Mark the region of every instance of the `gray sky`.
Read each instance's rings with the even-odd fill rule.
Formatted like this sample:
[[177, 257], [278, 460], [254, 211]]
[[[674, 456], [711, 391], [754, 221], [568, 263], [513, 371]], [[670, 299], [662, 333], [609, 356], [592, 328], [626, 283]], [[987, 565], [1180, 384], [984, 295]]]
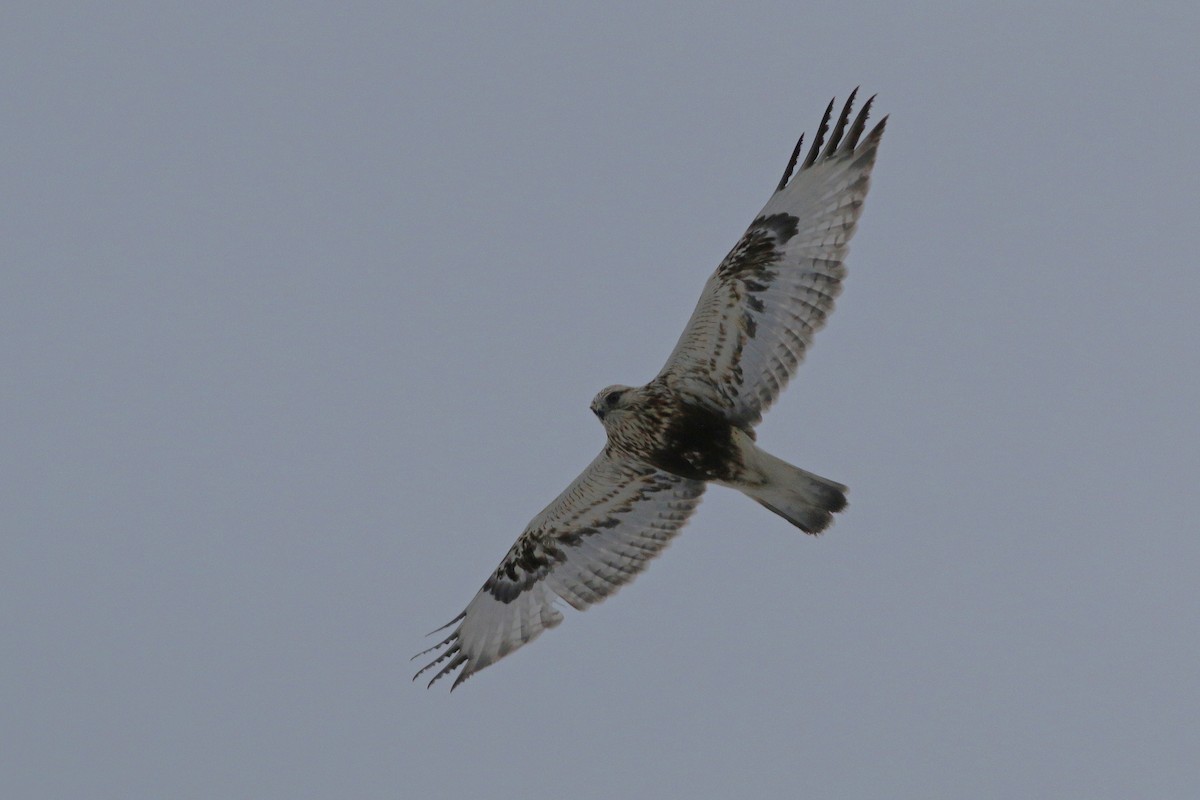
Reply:
[[[31, 4], [3, 11], [0, 230], [0, 620], [0, 795], [16, 798], [572, 797], [1192, 798], [1200, 788], [1200, 557], [1195, 480], [1200, 472], [1197, 155], [1200, 12], [1194, 5], [841, 3], [743, 5], [379, 4]], [[813, 132], [826, 102], [860, 84], [891, 117], [837, 313], [759, 435], [778, 456], [851, 485], [850, 507], [830, 533], [813, 540], [734, 492], [715, 488], [678, 541], [633, 585], [447, 694], [408, 682], [425, 633], [459, 613], [527, 521], [596, 454], [604, 435], [586, 406], [601, 386], [648, 380], [669, 352], [707, 276], [770, 194], [799, 131]]]

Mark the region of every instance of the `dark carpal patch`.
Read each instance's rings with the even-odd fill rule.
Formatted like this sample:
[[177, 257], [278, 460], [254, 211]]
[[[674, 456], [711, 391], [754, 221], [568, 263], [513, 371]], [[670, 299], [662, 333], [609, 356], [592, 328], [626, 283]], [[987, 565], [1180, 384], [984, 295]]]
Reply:
[[511, 602], [545, 576], [557, 564], [563, 560], [563, 553], [558, 548], [530, 536], [522, 536], [514, 545], [496, 571], [486, 582], [483, 588], [499, 601], [507, 604]]
[[[613, 502], [627, 490], [622, 486], [612, 488], [592, 503], [593, 510], [602, 506], [606, 513], [595, 515], [589, 512], [576, 517], [563, 527], [545, 527], [522, 535], [512, 546], [499, 566], [484, 584], [484, 590], [497, 600], [506, 604], [511, 603], [543, 579], [567, 558], [566, 548], [578, 547], [584, 538], [619, 528], [627, 515], [636, 512], [637, 506], [661, 491], [681, 491], [678, 479], [650, 467], [631, 468], [625, 476], [635, 482], [636, 491], [622, 502]], [[680, 492], [681, 499], [699, 496], [703, 488], [689, 493]], [[626, 565], [611, 563], [607, 567], [614, 569], [627, 569]], [[642, 539], [655, 539], [652, 534], [643, 531]]]
[[798, 231], [798, 217], [784, 213], [778, 213], [768, 216], [760, 216], [750, 225], [751, 229], [758, 228], [772, 232], [779, 243], [784, 244], [796, 235]]
[[[740, 357], [740, 350], [746, 340], [756, 338], [758, 330], [756, 315], [764, 313], [766, 307], [763, 298], [778, 275], [775, 266], [782, 257], [781, 247], [798, 233], [798, 217], [784, 213], [758, 217], [718, 268], [718, 276], [734, 288], [735, 297], [745, 306], [736, 319], [740, 335], [734, 346], [739, 352], [735, 353], [733, 363], [737, 363]], [[719, 343], [723, 344], [724, 336]]]
[[767, 216], [761, 216], [754, 220], [743, 236], [726, 257], [718, 268], [718, 275], [725, 279], [760, 280], [771, 277], [762, 273], [781, 259], [779, 247], [795, 236], [798, 231], [798, 218], [783, 212]]

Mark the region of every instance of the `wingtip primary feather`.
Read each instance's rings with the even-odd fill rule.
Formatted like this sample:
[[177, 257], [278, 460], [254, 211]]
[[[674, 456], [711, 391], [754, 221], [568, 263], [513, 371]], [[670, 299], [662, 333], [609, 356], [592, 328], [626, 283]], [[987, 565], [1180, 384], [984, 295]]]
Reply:
[[460, 658], [464, 660], [466, 657], [461, 655], [459, 646], [455, 643], [445, 651], [439, 654], [431, 661], [416, 672], [411, 680], [415, 681], [422, 675], [439, 664], [448, 659], [452, 659], [450, 664], [438, 670], [433, 676], [427, 685], [427, 688], [432, 686], [435, 682], [457, 666], [456, 661]]
[[[460, 673], [451, 687], [451, 692], [455, 688], [468, 676], [473, 673], [469, 665], [468, 657], [459, 652], [429, 681], [426, 688], [431, 688], [440, 679], [451, 674], [463, 664], [468, 664], [467, 669]], [[448, 651], [448, 655], [453, 651]]]
[[857, 86], [849, 95], [838, 117], [821, 157], [828, 158], [837, 151], [848, 123], [850, 114], [859, 89]]
[[873, 95], [866, 100], [859, 112], [850, 128], [842, 147], [845, 151], [851, 151], [855, 149], [862, 134], [871, 109], [877, 95]]
[[816, 160], [818, 156], [826, 134], [828, 130], [835, 99], [831, 99], [824, 113], [822, 121], [801, 169], [809, 168]]
[[447, 623], [433, 630], [426, 634], [426, 637], [431, 636], [444, 630], [462, 621], [466, 617], [466, 612], [465, 610]]
[[854, 165], [873, 162], [876, 157], [879, 146], [889, 118], [886, 114], [869, 132], [861, 145], [857, 146], [853, 152], [855, 156]]
[[[444, 647], [448, 649], [440, 653], [435, 658], [416, 672], [413, 676], [412, 681], [416, 681], [420, 676], [447, 659], [451, 659], [451, 663], [439, 670], [426, 685], [428, 689], [438, 680], [466, 661], [467, 657], [461, 654], [461, 647], [459, 641], [459, 630], [457, 629], [443, 640], [411, 657], [410, 661], [417, 659], [439, 650]], [[466, 615], [465, 610], [446, 624], [430, 632], [427, 636], [440, 632], [453, 625], [462, 621]]]
[[884, 131], [886, 125], [891, 115], [885, 115], [876, 125], [868, 135], [868, 140], [873, 140], [878, 141], [881, 137]]
[[780, 191], [785, 188], [792, 174], [803, 148], [804, 135], [802, 132], [795, 146], [783, 175], [777, 186], [776, 191]]
[[[872, 94], [851, 121], [851, 115], [860, 87], [854, 87], [835, 119], [832, 112], [837, 98], [831, 99], [826, 109], [817, 133], [800, 167], [801, 171], [810, 168], [819, 161], [855, 151], [858, 147], [876, 97]], [[867, 135], [866, 142], [876, 143], [882, 134], [887, 119], [886, 115]], [[784, 188], [794, 168], [795, 164], [789, 161], [789, 167], [776, 191]]]

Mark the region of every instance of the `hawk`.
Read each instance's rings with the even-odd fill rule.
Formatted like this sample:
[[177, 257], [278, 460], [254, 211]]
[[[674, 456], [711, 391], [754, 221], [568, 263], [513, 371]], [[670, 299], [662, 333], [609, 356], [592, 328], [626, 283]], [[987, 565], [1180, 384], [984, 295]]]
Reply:
[[754, 427], [790, 379], [840, 293], [848, 244], [857, 226], [887, 117], [863, 137], [873, 96], [851, 121], [856, 88], [829, 129], [835, 102], [828, 105], [817, 134], [802, 162], [802, 135], [772, 197], [709, 279], [683, 333], [659, 374], [644, 387], [611, 386], [598, 393], [590, 405], [608, 435], [604, 448], [567, 489], [533, 519], [463, 612], [439, 630], [456, 626], [447, 638], [415, 657], [441, 651], [415, 678], [437, 666], [429, 685], [461, 668], [451, 688], [563, 621], [558, 599], [581, 611], [608, 596], [640, 573], [686, 524], [710, 482], [737, 489], [808, 534], [820, 533], [846, 505], [846, 486], [798, 468], [764, 451], [756, 444]]

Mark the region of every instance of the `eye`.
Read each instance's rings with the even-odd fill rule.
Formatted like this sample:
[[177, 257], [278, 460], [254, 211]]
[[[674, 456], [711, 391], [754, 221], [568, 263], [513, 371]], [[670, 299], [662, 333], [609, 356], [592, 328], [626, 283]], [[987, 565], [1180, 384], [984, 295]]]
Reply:
[[623, 392], [617, 391], [611, 391], [605, 397], [605, 403], [610, 407], [615, 406], [620, 397]]

